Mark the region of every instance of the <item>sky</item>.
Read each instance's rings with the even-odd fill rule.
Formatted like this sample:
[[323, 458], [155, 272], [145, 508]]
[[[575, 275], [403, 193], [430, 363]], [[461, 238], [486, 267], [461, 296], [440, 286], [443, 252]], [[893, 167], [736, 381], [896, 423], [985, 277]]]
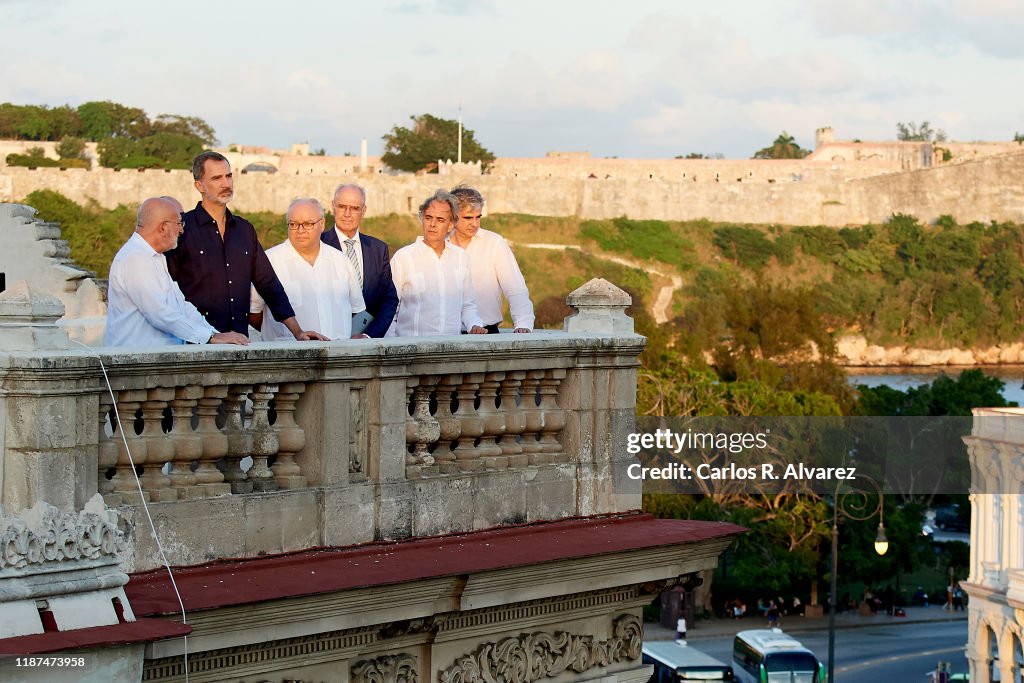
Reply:
[[831, 125], [838, 139], [894, 140], [897, 122], [928, 122], [954, 140], [1009, 140], [1024, 127], [1024, 3], [1019, 0], [631, 0], [534, 0], [222, 1], [0, 0], [0, 102], [74, 106], [90, 100], [109, 100], [159, 113], [199, 116], [214, 126], [220, 142], [285, 148], [302, 141], [333, 154], [357, 153], [364, 137], [372, 155], [383, 153], [382, 135], [420, 113], [455, 119], [459, 114], [483, 145], [500, 157], [542, 156], [549, 151], [588, 151], [595, 156], [662, 158], [694, 152], [746, 159], [785, 129], [804, 147], [813, 147], [815, 129]]

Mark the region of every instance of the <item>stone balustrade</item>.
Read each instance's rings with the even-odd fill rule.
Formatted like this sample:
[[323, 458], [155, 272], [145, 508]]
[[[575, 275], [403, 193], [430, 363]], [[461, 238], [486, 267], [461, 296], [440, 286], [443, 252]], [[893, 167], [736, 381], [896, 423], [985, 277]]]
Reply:
[[[608, 284], [594, 282], [569, 302], [578, 309], [561, 332], [316, 343], [260, 343], [249, 347], [197, 346], [151, 349], [62, 349], [11, 351], [0, 355], [0, 424], [3, 428], [2, 504], [9, 510], [27, 509], [40, 500], [68, 511], [78, 510], [97, 493], [125, 521], [128, 571], [158, 567], [158, 549], [142, 519], [140, 494], [150, 509], [171, 564], [192, 564], [215, 557], [253, 557], [261, 554], [475, 530], [501, 525], [622, 511], [639, 507], [639, 497], [615, 492], [612, 473], [634, 419], [637, 357], [644, 344], [622, 312], [629, 299], [616, 289], [609, 309]], [[599, 316], [586, 308], [601, 304]]]

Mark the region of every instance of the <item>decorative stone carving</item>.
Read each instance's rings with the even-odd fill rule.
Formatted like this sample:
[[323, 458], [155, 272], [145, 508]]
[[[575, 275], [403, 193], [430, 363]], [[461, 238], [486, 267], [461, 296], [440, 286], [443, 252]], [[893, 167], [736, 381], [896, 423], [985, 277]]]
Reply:
[[0, 507], [0, 573], [33, 565], [53, 564], [69, 560], [95, 560], [105, 557], [116, 558], [125, 546], [123, 534], [117, 529], [117, 513], [106, 509], [101, 496], [97, 494], [87, 504], [84, 510], [76, 512], [63, 512], [42, 501], [17, 516], [7, 516]]
[[351, 683], [418, 683], [419, 679], [417, 657], [404, 653], [397, 655], [389, 655], [378, 657], [372, 660], [365, 660], [357, 662], [351, 667]]
[[570, 634], [565, 632], [525, 634], [481, 645], [474, 654], [458, 658], [452, 666], [439, 672], [439, 683], [482, 683], [496, 681], [507, 683], [532, 683], [547, 677], [555, 677], [568, 670], [579, 674], [595, 667], [604, 667], [617, 662], [639, 659], [642, 647], [642, 624], [637, 616], [629, 614], [618, 617], [613, 624], [613, 638], [606, 641], [597, 641], [591, 636]]

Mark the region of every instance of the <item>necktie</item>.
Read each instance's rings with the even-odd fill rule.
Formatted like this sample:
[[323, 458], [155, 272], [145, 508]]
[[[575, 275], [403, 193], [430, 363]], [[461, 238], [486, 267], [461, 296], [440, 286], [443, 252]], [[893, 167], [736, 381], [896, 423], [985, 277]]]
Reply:
[[355, 239], [348, 239], [344, 241], [346, 246], [345, 252], [353, 267], [358, 278], [361, 288], [363, 284], [363, 278], [358, 257], [355, 251]]

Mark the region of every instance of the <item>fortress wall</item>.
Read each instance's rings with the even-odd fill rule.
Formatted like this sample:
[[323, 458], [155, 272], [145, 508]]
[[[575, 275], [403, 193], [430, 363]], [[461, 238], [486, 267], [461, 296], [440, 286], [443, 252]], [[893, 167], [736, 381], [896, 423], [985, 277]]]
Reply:
[[[44, 149], [44, 157], [55, 160], [60, 158], [55, 147], [60, 143], [55, 141], [33, 141], [11, 140], [0, 140], [0, 169], [6, 168], [6, 157], [10, 154], [26, 154], [30, 148], [38, 147]], [[97, 142], [86, 142], [85, 154], [91, 161], [94, 167], [98, 162]]]
[[808, 177], [837, 168], [842, 168], [847, 177], [862, 177], [900, 170], [899, 163], [887, 158], [862, 160], [855, 163], [809, 160], [728, 160], [706, 159], [609, 159], [574, 156], [539, 158], [499, 158], [495, 162], [489, 174], [527, 179], [556, 178], [588, 179], [592, 174], [598, 179], [661, 179], [683, 181], [714, 182], [717, 176], [719, 182], [766, 182], [770, 179], [779, 182]]
[[991, 156], [959, 164], [849, 181], [847, 189], [850, 214], [862, 217], [861, 221], [878, 222], [897, 212], [911, 214], [926, 222], [931, 222], [943, 215], [951, 215], [960, 223], [991, 220], [1024, 222], [1024, 150], [1007, 154]]
[[[595, 218], [629, 217], [668, 220], [707, 219], [732, 222], [839, 226], [883, 221], [894, 212], [909, 213], [929, 222], [946, 213], [965, 223], [974, 220], [1010, 220], [1024, 222], [1024, 151], [958, 164], [851, 180], [848, 167], [815, 167], [798, 182], [786, 181], [687, 180], [618, 177], [593, 179], [564, 177], [531, 178], [490, 175], [472, 177], [359, 174], [338, 175], [238, 174], [234, 210], [283, 212], [294, 196], [314, 196], [328, 203], [337, 183], [358, 182], [368, 189], [368, 215], [409, 214], [437, 188], [468, 182], [478, 187], [488, 200], [488, 212]], [[51, 188], [81, 203], [93, 198], [104, 207], [139, 203], [146, 197], [170, 193], [188, 206], [198, 200], [189, 172], [36, 169], [10, 168], [0, 171], [0, 201], [20, 200], [35, 189]]]

